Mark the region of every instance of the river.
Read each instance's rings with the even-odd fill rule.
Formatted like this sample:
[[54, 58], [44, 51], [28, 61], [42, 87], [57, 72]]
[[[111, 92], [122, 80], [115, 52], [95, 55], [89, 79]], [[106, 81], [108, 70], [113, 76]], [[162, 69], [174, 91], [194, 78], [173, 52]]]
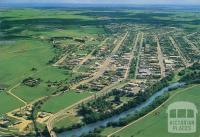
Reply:
[[127, 117], [129, 115], [134, 115], [136, 111], [137, 112], [141, 110], [151, 104], [157, 97], [162, 95], [166, 92], [170, 91], [170, 89], [172, 89], [184, 86], [186, 84], [182, 83], [173, 83], [166, 87], [155, 93], [147, 100], [140, 105], [139, 105], [136, 107], [129, 109], [129, 110], [113, 116], [104, 120], [100, 121], [90, 124], [84, 126], [80, 128], [71, 130], [70, 131], [66, 131], [57, 135], [59, 137], [67, 137], [76, 136], [78, 137], [82, 135], [80, 134], [87, 133], [93, 130], [98, 127], [102, 126], [106, 126], [108, 122], [115, 122], [122, 118]]

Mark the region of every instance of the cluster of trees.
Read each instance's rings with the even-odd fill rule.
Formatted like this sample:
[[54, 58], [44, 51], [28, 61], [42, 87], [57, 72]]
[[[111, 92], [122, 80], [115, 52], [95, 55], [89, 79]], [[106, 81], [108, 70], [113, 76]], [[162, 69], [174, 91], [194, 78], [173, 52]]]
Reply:
[[120, 51], [121, 55], [124, 53], [132, 52], [131, 51], [131, 50], [133, 47], [134, 39], [135, 35], [134, 32], [130, 31], [129, 30], [129, 34], [124, 41], [123, 44], [122, 48], [120, 48], [121, 53]]
[[195, 63], [190, 67], [184, 70], [180, 71], [178, 75], [182, 77], [181, 78], [179, 81], [189, 83], [200, 83], [200, 63], [198, 62]]
[[164, 102], [169, 98], [169, 94], [164, 94], [164, 95], [157, 97], [155, 101], [152, 104], [145, 108], [140, 111], [141, 112], [136, 112], [135, 115], [130, 116], [119, 120], [120, 121], [114, 122], [109, 122], [106, 127], [103, 127], [95, 128], [94, 131], [90, 131], [89, 133], [85, 133], [80, 136], [83, 137], [105, 137], [101, 135], [101, 131], [102, 132], [104, 128], [112, 126], [115, 127], [119, 127], [124, 126], [131, 122], [136, 120], [141, 117], [145, 115], [157, 107]]
[[[79, 114], [83, 116], [84, 117], [83, 121], [88, 124], [88, 123], [92, 123], [98, 121], [98, 120], [102, 120], [108, 117], [109, 117], [111, 116], [107, 114], [111, 113], [107, 111], [110, 110], [111, 112], [112, 107], [112, 103], [107, 101], [102, 98], [101, 98], [99, 99], [98, 99], [93, 103], [89, 105], [90, 104], [83, 105], [80, 107]], [[95, 106], [96, 105], [98, 106]]]
[[136, 120], [141, 117], [145, 115], [156, 108], [157, 107], [164, 102], [169, 98], [169, 94], [164, 94], [164, 95], [157, 97], [156, 100], [154, 100], [152, 104], [147, 107], [143, 109], [139, 112], [136, 112], [134, 115], [123, 118], [116, 122], [111, 122], [107, 124], [108, 127], [111, 126], [115, 127], [124, 126], [131, 122]]
[[58, 45], [53, 44], [53, 46], [52, 46], [54, 50], [55, 55], [54, 56], [53, 58], [49, 60], [47, 64], [52, 64], [58, 61], [60, 57], [60, 55], [64, 53], [65, 52], [67, 51], [63, 49], [61, 49], [63, 48]]
[[81, 135], [80, 137], [106, 137], [101, 135], [98, 133], [94, 133], [96, 132], [92, 133], [93, 132], [90, 133]]
[[200, 70], [200, 62], [195, 62], [191, 67], [190, 65], [189, 69], [194, 70]]
[[29, 78], [25, 78], [22, 82], [23, 84], [30, 87], [34, 87], [38, 85], [39, 85], [42, 80], [39, 78], [35, 79], [31, 77], [27, 77]]
[[34, 103], [31, 111], [31, 115], [29, 119], [33, 122], [33, 131], [34, 129], [35, 133], [31, 133], [28, 135], [25, 136], [48, 136], [49, 134], [48, 129], [47, 131], [47, 127], [43, 128], [41, 128], [41, 126], [37, 121], [37, 115], [40, 110], [41, 112], [41, 108], [44, 103], [50, 98], [48, 97], [46, 97], [42, 99], [37, 101], [37, 102]]
[[99, 120], [103, 120], [107, 118], [111, 117], [114, 115], [119, 114], [130, 109], [131, 108], [137, 107], [139, 105], [143, 102], [144, 102], [155, 93], [167, 86], [168, 86], [168, 81], [170, 81], [173, 77], [173, 75], [168, 75], [170, 76], [166, 77], [157, 83], [148, 88], [147, 88], [145, 92], [140, 92], [134, 95], [136, 97], [134, 98], [133, 98], [126, 103], [119, 107], [120, 108], [114, 109], [112, 107], [112, 102], [108, 100], [108, 101], [106, 100], [107, 96], [115, 95], [114, 101], [120, 101], [120, 95], [121, 97], [124, 93], [122, 91], [122, 93], [116, 90], [110, 93], [105, 96], [98, 98], [95, 100], [86, 104], [84, 104], [80, 107], [79, 112], [80, 115], [83, 116], [83, 121], [87, 124], [99, 121]]
[[99, 127], [101, 128], [95, 128], [94, 131], [90, 131], [89, 133], [84, 133], [79, 137], [106, 137], [99, 134], [102, 132], [103, 128], [104, 127]]
[[136, 67], [137, 63], [137, 58], [133, 58], [131, 62], [131, 64], [129, 74], [129, 78], [134, 78], [135, 76]]
[[54, 127], [53, 130], [54, 131], [57, 133], [61, 133], [66, 131], [70, 131], [70, 130], [79, 128], [85, 125], [84, 123], [78, 123], [74, 124], [68, 127], [64, 127], [60, 128]]
[[[79, 114], [80, 115], [84, 117], [83, 121], [88, 124], [88, 123], [92, 123], [97, 121], [105, 119], [112, 116], [113, 115], [118, 114], [130, 108], [134, 101], [130, 101], [126, 104], [125, 104], [117, 109], [116, 110], [113, 106], [113, 104], [120, 104], [121, 102], [120, 96], [121, 97], [125, 96], [129, 97], [133, 97], [135, 95], [132, 93], [128, 93], [114, 89], [113, 91], [109, 93], [104, 96], [98, 98], [86, 104], [83, 104], [81, 107], [80, 105]], [[110, 97], [114, 97], [113, 100], [110, 100], [108, 99]], [[105, 100], [107, 99], [109, 100]]]
[[192, 71], [194, 72], [190, 72], [183, 76], [180, 80], [181, 82], [192, 83], [200, 83], [200, 71]]
[[112, 96], [117, 96], [121, 97], [124, 96], [129, 97], [133, 97], [135, 94], [131, 92], [124, 92], [120, 90], [116, 89], [113, 89], [112, 92], [110, 92], [106, 95], [107, 97]]

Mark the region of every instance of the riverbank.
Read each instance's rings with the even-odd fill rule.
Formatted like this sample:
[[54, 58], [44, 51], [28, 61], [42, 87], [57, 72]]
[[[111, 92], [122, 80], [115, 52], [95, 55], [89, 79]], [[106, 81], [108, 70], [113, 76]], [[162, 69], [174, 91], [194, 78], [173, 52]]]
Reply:
[[110, 118], [90, 124], [84, 126], [78, 129], [72, 129], [74, 130], [64, 132], [60, 134], [57, 135], [60, 137], [71, 136], [75, 135], [76, 136], [81, 136], [81, 134], [86, 133], [95, 129], [96, 128], [104, 126], [104, 127], [107, 126], [108, 123], [119, 121], [119, 120], [128, 116], [129, 115], [134, 115], [135, 113], [140, 111], [148, 106], [158, 97], [162, 95], [168, 91], [172, 89], [177, 88], [184, 85], [182, 84], [184, 83], [173, 83], [166, 87], [155, 93], [147, 100], [140, 105], [122, 113], [118, 115], [116, 115]]
[[[147, 136], [152, 137], [157, 135], [158, 134], [163, 137], [169, 137], [173, 136], [167, 131], [167, 117], [166, 110], [168, 105], [174, 102], [179, 101], [187, 101], [191, 102], [195, 104], [198, 110], [200, 109], [199, 103], [200, 99], [199, 98], [200, 94], [199, 89], [200, 89], [200, 85], [198, 84], [194, 84], [196, 85], [188, 85], [186, 88], [182, 89], [178, 89], [171, 92], [170, 93], [170, 98], [161, 105], [143, 117], [123, 127], [117, 128], [110, 127], [106, 129], [103, 129], [100, 134], [102, 136], [112, 136], [129, 137], [134, 134], [134, 137], [145, 137]], [[198, 136], [200, 132], [198, 126], [200, 122], [200, 118], [198, 116], [197, 118], [197, 131], [196, 133], [188, 134], [177, 134], [174, 136], [179, 137], [189, 137]]]
[[[166, 89], [162, 87], [171, 87], [171, 84], [173, 87], [175, 83], [176, 86], [176, 81], [185, 82], [188, 84], [190, 84], [187, 82], [192, 80], [190, 78], [190, 77], [188, 79], [188, 81], [183, 81], [181, 80], [180, 79], [185, 76], [185, 77], [191, 76], [190, 75], [194, 72], [195, 74], [197, 70], [198, 72], [199, 63], [195, 63], [195, 64], [189, 67], [184, 70], [186, 72], [183, 74], [179, 73], [175, 74], [171, 73], [173, 74], [169, 75], [160, 81], [156, 84], [146, 89], [146, 90], [142, 96], [142, 98], [141, 102], [139, 100], [139, 104], [140, 103], [146, 101], [147, 103], [150, 97], [150, 100], [152, 95], [153, 97], [155, 93], [156, 95], [159, 90], [163, 91], [160, 89], [163, 88], [166, 93]], [[115, 123], [116, 125], [116, 121], [120, 121], [118, 120], [123, 118], [125, 117], [121, 117], [117, 119], [116, 117], [122, 115], [120, 114], [124, 115], [124, 113], [132, 111], [135, 107], [133, 104], [133, 108], [127, 111], [121, 113], [116, 116], [111, 117], [104, 120], [98, 121], [95, 123], [89, 124], [85, 124], [73, 127], [76, 128], [80, 126], [80, 128], [76, 129], [71, 128], [71, 129], [66, 132], [62, 132], [67, 129], [63, 129], [59, 130], [62, 131], [61, 135], [64, 133], [68, 133], [79, 132], [79, 129], [81, 129], [81, 133], [86, 133], [90, 131], [95, 129], [96, 128], [104, 126], [104, 127], [108, 125], [108, 123], [111, 124]], [[174, 80], [174, 77], [176, 77], [176, 75], [180, 77], [178, 79]], [[171, 88], [167, 88], [167, 92], [169, 90], [171, 90]], [[76, 135], [78, 134], [75, 134], [76, 136], [80, 136], [82, 134]], [[149, 104], [153, 102], [152, 100], [151, 100]], [[143, 96], [146, 97], [148, 98], [143, 98]], [[160, 96], [164, 93], [162, 92], [163, 93], [158, 96]], [[174, 87], [174, 88], [178, 88], [179, 86], [178, 87]], [[159, 103], [162, 104], [162, 101]], [[174, 84], [171, 82], [175, 82]], [[96, 126], [96, 124], [98, 125], [100, 126]], [[155, 98], [153, 99], [154, 101], [155, 99]], [[137, 105], [140, 106], [140, 104]], [[128, 115], [133, 115], [131, 114], [130, 114]], [[130, 123], [130, 122], [131, 121], [127, 122]], [[119, 127], [119, 122], [118, 125]], [[88, 130], [89, 129], [90, 129], [92, 130]], [[193, 74], [192, 76], [194, 76]], [[112, 121], [109, 121], [110, 120]], [[87, 128], [88, 127], [90, 128]], [[92, 126], [92, 129], [91, 128]]]

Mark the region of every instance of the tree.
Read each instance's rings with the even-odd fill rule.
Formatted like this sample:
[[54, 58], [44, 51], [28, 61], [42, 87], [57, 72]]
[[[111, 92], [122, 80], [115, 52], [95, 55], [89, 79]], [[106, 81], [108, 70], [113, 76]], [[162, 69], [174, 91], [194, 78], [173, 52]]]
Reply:
[[120, 99], [120, 97], [119, 96], [115, 96], [114, 101], [115, 102], [121, 102]]

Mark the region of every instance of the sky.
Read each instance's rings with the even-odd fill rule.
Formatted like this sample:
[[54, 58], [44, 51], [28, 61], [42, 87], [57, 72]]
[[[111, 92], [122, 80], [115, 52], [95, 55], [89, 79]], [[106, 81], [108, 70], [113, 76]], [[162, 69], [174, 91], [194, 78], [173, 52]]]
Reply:
[[3, 3], [65, 3], [80, 4], [164, 4], [181, 5], [200, 5], [200, 0], [0, 0], [0, 4]]

